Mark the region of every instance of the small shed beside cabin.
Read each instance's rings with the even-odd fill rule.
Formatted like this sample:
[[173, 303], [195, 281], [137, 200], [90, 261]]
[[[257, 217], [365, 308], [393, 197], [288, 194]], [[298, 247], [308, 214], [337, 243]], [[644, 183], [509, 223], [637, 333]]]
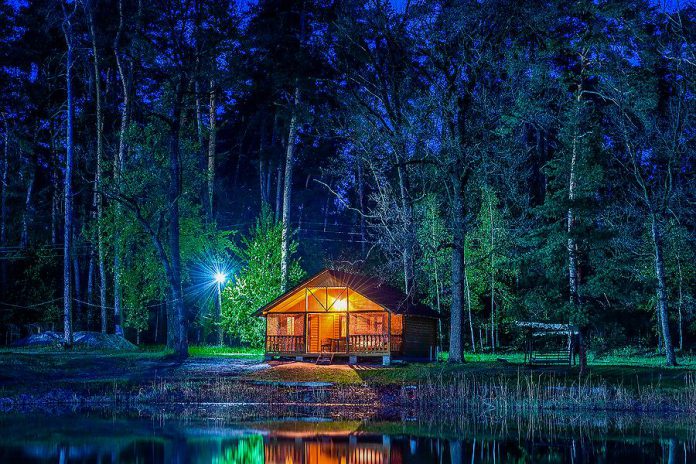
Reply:
[[266, 318], [266, 332], [265, 351], [266, 357], [294, 357], [299, 360], [316, 358], [318, 362], [330, 362], [335, 357], [347, 357], [350, 363], [356, 363], [358, 357], [382, 357], [383, 363], [388, 364], [392, 358], [416, 360], [434, 360], [436, 356], [437, 335], [439, 314], [423, 304], [414, 302], [400, 291], [374, 278], [342, 271], [326, 269], [313, 276], [258, 310], [256, 315]]

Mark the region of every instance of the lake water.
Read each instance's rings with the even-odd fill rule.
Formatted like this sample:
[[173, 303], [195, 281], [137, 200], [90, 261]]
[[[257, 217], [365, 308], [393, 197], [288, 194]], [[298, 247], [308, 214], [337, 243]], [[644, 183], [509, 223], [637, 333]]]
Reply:
[[601, 416], [522, 419], [469, 418], [448, 423], [433, 417], [428, 420], [333, 420], [321, 417], [247, 418], [241, 422], [213, 416], [184, 419], [185, 415], [129, 414], [125, 417], [103, 412], [53, 415], [20, 414], [16, 413], [0, 415], [0, 463], [296, 463], [335, 464], [428, 463], [629, 463], [696, 463], [696, 444], [691, 419], [626, 417], [618, 418]]

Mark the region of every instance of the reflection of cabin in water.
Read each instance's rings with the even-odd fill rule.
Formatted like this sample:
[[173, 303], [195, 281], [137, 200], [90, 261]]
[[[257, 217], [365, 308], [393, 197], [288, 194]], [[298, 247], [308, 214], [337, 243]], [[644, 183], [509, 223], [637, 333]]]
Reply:
[[336, 356], [347, 356], [350, 363], [356, 363], [358, 357], [382, 357], [384, 363], [389, 363], [392, 356], [411, 359], [434, 360], [437, 337], [437, 319], [439, 315], [427, 306], [413, 302], [398, 290], [372, 278], [340, 271], [323, 270], [257, 311], [257, 315], [267, 318], [265, 351], [267, 356], [296, 357], [299, 361], [305, 358], [317, 358], [318, 363], [324, 362], [329, 363]]
[[294, 434], [276, 434], [264, 439], [264, 462], [270, 464], [286, 464], [290, 463], [305, 464], [401, 464], [403, 459], [400, 447], [392, 447], [388, 436], [376, 435], [361, 435], [323, 434], [319, 436], [308, 437], [304, 436], [299, 437]]

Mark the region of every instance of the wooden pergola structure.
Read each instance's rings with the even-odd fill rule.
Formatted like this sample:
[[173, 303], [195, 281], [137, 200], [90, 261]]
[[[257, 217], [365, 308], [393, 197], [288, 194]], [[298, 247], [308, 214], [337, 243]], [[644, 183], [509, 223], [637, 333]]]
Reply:
[[[555, 323], [533, 322], [517, 322], [517, 326], [522, 329], [525, 335], [525, 364], [532, 365], [566, 365], [571, 366], [575, 364], [575, 356], [578, 334], [578, 328], [572, 324]], [[541, 340], [545, 340], [545, 344], [541, 343]]]
[[293, 357], [300, 360], [317, 358], [317, 363], [329, 363], [337, 356], [347, 357], [350, 363], [356, 363], [358, 357], [382, 357], [385, 364], [395, 357], [425, 360], [434, 360], [437, 340], [437, 320], [440, 315], [424, 305], [413, 302], [398, 290], [383, 283], [377, 279], [336, 270], [323, 270], [257, 311], [256, 315], [266, 318], [266, 334], [265, 351], [267, 357]]

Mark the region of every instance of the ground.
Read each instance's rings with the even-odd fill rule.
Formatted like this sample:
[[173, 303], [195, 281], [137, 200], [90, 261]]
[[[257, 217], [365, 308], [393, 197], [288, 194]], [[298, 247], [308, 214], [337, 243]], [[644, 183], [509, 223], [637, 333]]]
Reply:
[[[30, 351], [24, 349], [0, 350], [0, 385], [5, 388], [18, 388], [36, 383], [53, 384], [116, 382], [141, 383], [164, 379], [189, 380], [217, 378], [233, 378], [253, 382], [327, 382], [344, 385], [397, 385], [412, 384], [428, 380], [447, 380], [467, 375], [482, 378], [514, 378], [520, 375], [545, 375], [572, 380], [577, 378], [577, 368], [558, 367], [529, 369], [522, 364], [523, 356], [517, 353], [491, 355], [487, 354], [469, 355], [464, 365], [451, 365], [445, 362], [431, 363], [414, 363], [403, 366], [385, 367], [367, 364], [354, 366], [343, 365], [319, 366], [306, 362], [264, 362], [260, 353], [248, 350], [243, 351], [226, 348], [191, 347], [191, 357], [181, 362], [161, 349], [128, 353]], [[686, 375], [696, 376], [696, 357], [681, 357], [679, 368], [662, 367], [662, 357], [622, 357], [590, 358], [590, 373], [596, 379], [623, 386], [659, 385], [665, 388], [682, 387]]]
[[[403, 366], [384, 367], [377, 365], [367, 365], [349, 366], [345, 365], [319, 366], [309, 363], [286, 362], [282, 363], [272, 363], [270, 368], [256, 371], [247, 375], [251, 378], [269, 381], [282, 381], [295, 380], [328, 382], [344, 384], [362, 384], [393, 385], [412, 384], [427, 380], [447, 380], [466, 375], [483, 378], [494, 378], [499, 377], [514, 378], [520, 375], [544, 375], [567, 379], [572, 382], [577, 379], [578, 369], [558, 366], [531, 369], [523, 366], [523, 354], [514, 353], [498, 355], [468, 355], [466, 364], [458, 365], [451, 365], [445, 362], [433, 363], [414, 363]], [[590, 375], [599, 381], [625, 386], [660, 385], [666, 388], [682, 387], [685, 375], [696, 375], [696, 357], [682, 358], [679, 366], [673, 369], [662, 366], [662, 358], [643, 357], [625, 358], [608, 357], [599, 359], [592, 359], [590, 363]]]

